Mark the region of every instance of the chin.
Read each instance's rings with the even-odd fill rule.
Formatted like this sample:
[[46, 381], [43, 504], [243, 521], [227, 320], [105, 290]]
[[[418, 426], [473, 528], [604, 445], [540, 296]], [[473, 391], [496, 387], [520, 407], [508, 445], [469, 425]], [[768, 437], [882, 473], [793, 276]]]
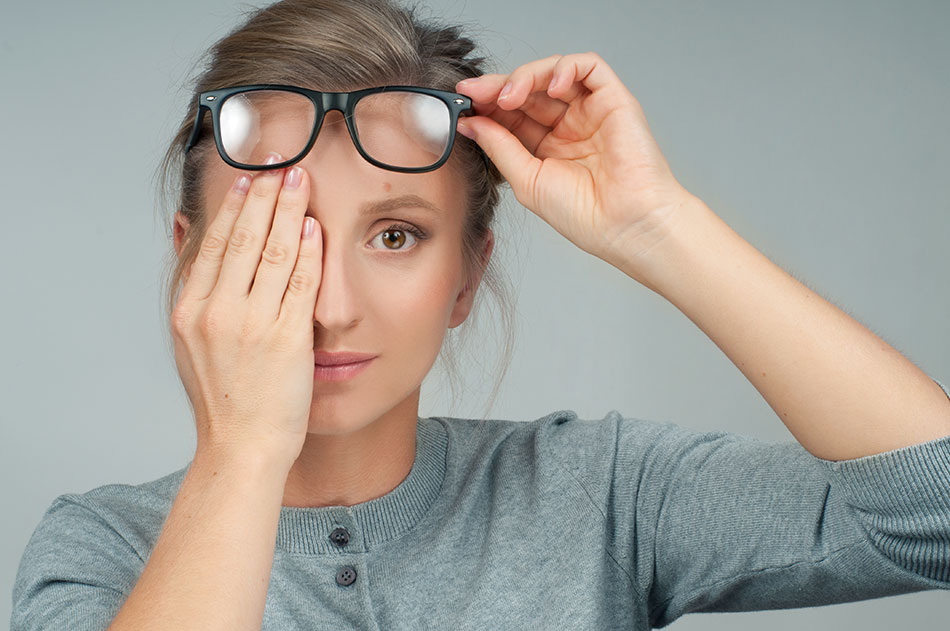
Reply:
[[362, 428], [354, 425], [352, 417], [344, 418], [331, 417], [326, 415], [315, 416], [311, 415], [308, 425], [307, 433], [317, 435], [344, 435], [355, 431]]
[[344, 435], [358, 431], [371, 424], [372, 419], [366, 419], [358, 413], [354, 414], [350, 405], [350, 412], [339, 412], [339, 406], [330, 406], [320, 405], [316, 398], [311, 409], [307, 433], [317, 435]]

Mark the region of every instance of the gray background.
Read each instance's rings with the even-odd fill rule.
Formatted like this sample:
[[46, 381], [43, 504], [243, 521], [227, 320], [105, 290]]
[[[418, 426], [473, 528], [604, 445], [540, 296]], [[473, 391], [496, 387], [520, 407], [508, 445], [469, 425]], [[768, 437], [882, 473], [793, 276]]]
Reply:
[[[503, 71], [551, 54], [594, 50], [603, 56], [642, 104], [652, 130], [679, 180], [759, 250], [887, 340], [928, 373], [950, 383], [950, 302], [947, 290], [950, 232], [949, 80], [950, 4], [943, 2], [737, 2], [431, 0], [432, 12], [469, 24]], [[171, 243], [166, 221], [157, 222], [152, 173], [184, 106], [183, 84], [198, 54], [238, 22], [243, 5], [227, 0], [166, 0], [160, 3], [104, 2], [17, 3], [4, 9], [0, 26], [3, 228], [0, 232], [4, 286], [0, 462], [8, 507], [0, 524], [0, 620], [9, 620], [10, 592], [20, 555], [43, 512], [56, 496], [115, 482], [142, 483], [184, 466], [194, 453], [193, 421], [163, 332], [158, 277]], [[627, 416], [672, 421], [697, 430], [720, 429], [777, 441], [793, 439], [756, 390], [705, 335], [664, 299], [572, 245], [507, 194], [496, 252], [518, 292], [517, 349], [491, 417], [529, 420], [563, 407], [596, 418], [615, 408]], [[943, 591], [795, 611], [685, 616], [671, 628], [738, 629], [943, 628], [950, 599]], [[467, 394], [455, 406], [435, 372], [423, 387], [422, 415], [481, 416], [496, 357], [488, 341], [472, 350], [483, 364], [466, 371]], [[489, 336], [490, 313], [479, 324]]]

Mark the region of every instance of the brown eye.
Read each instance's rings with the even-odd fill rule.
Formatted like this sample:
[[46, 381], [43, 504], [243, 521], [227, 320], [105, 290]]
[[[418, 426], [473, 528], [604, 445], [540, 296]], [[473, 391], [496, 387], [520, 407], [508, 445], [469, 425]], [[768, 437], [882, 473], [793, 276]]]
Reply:
[[[428, 237], [419, 229], [409, 225], [398, 224], [390, 226], [385, 230], [377, 234], [374, 243], [378, 239], [382, 239], [382, 246], [378, 249], [384, 249], [395, 252], [413, 250], [418, 243]], [[410, 244], [406, 245], [407, 238], [410, 239]]]
[[406, 234], [401, 230], [387, 230], [382, 233], [383, 242], [388, 249], [400, 249], [406, 240]]

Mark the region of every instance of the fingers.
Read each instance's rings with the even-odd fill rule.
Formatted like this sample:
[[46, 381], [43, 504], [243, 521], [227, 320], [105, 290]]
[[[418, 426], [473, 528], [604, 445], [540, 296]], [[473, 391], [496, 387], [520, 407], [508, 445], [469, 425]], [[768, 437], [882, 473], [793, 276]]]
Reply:
[[[488, 104], [497, 103], [497, 107], [505, 110], [522, 109], [540, 123], [552, 126], [569, 104], [590, 93], [620, 85], [619, 78], [601, 57], [593, 52], [564, 55], [556, 55], [524, 64], [515, 69], [510, 75], [488, 74], [460, 82], [455, 88], [482, 105], [474, 107], [477, 115], [489, 115], [494, 109], [494, 105], [489, 109]], [[548, 98], [528, 99], [532, 94], [544, 94]]]
[[619, 103], [632, 98], [615, 73], [598, 54], [591, 52], [567, 55], [556, 55], [522, 65], [509, 74], [487, 74], [460, 82], [455, 86], [459, 92], [472, 98], [475, 115], [489, 117], [507, 127], [532, 151], [544, 136], [557, 126], [572, 107], [581, 108], [581, 99], [601, 90], [599, 100], [609, 106], [614, 102]]
[[293, 330], [304, 330], [311, 331], [317, 294], [322, 278], [322, 261], [323, 255], [322, 228], [315, 218], [306, 217], [305, 222], [313, 222], [309, 227], [310, 233], [302, 236], [294, 270], [289, 279], [285, 284], [286, 289], [277, 319]]
[[[569, 105], [542, 92], [531, 92], [524, 100], [519, 108], [512, 110], [499, 107], [499, 92], [506, 83], [509, 75], [490, 74], [481, 76], [474, 80], [459, 83], [456, 89], [472, 98], [475, 115], [488, 117], [498, 122], [514, 134], [528, 150], [534, 153], [542, 140], [563, 117], [567, 111]], [[461, 129], [466, 129], [471, 121], [461, 117], [459, 124]]]
[[478, 144], [508, 182], [517, 200], [528, 208], [534, 208], [535, 183], [543, 162], [524, 146], [521, 141], [498, 122], [490, 118], [479, 117], [477, 128], [469, 122], [469, 128], [475, 132]]
[[575, 124], [578, 117], [591, 116], [584, 99], [593, 95], [602, 110], [633, 98], [600, 55], [590, 52], [567, 55], [555, 55], [520, 66], [509, 75], [489, 74], [459, 82], [455, 88], [472, 99], [475, 116], [460, 118], [458, 128], [461, 133], [478, 139], [479, 144], [511, 183], [510, 172], [502, 164], [507, 163], [513, 168], [521, 168], [528, 164], [528, 158], [506, 138], [505, 129], [516, 138], [527, 152], [542, 159], [549, 156], [537, 151], [543, 141], [558, 134], [555, 128], [562, 124], [561, 138], [569, 131], [576, 135], [576, 130], [564, 126], [562, 120], [569, 116], [567, 123]]
[[[236, 300], [247, 297], [261, 261], [261, 254], [273, 221], [275, 201], [282, 185], [283, 175], [282, 171], [266, 171], [259, 174], [252, 182], [240, 214], [229, 237], [215, 293]], [[269, 163], [280, 161], [281, 157], [271, 154], [268, 158]]]
[[187, 300], [200, 301], [210, 296], [217, 283], [225, 252], [236, 221], [241, 212], [252, 180], [250, 175], [242, 173], [236, 177], [227, 193], [217, 214], [207, 229], [198, 253], [190, 268], [186, 282], [179, 297], [179, 302]]
[[564, 55], [556, 55], [522, 65], [513, 71], [507, 80], [511, 86], [510, 91], [505, 98], [499, 98], [499, 105], [505, 109], [513, 109], [521, 106], [529, 94], [536, 91], [546, 91], [549, 96], [570, 103], [587, 94], [619, 85], [619, 78], [600, 56], [593, 52]]
[[[512, 109], [509, 105], [511, 101], [510, 94], [499, 100], [500, 93], [509, 80], [509, 75], [487, 74], [457, 84], [458, 91], [472, 98], [475, 114], [493, 117], [497, 114], [504, 113]], [[561, 119], [569, 106], [562, 100], [553, 98], [544, 92], [535, 90], [528, 93], [518, 110], [526, 114], [541, 125], [552, 127]]]
[[[297, 166], [284, 170], [282, 185], [277, 196], [272, 225], [264, 247], [248, 299], [252, 310], [270, 320], [276, 320], [280, 314], [282, 300], [294, 267], [299, 265], [298, 252], [301, 246], [302, 227], [309, 200], [310, 188], [309, 178], [303, 169]], [[313, 277], [320, 272], [319, 265], [317, 269], [303, 270]], [[275, 202], [270, 198], [271, 207]]]
[[[551, 132], [550, 128], [540, 124], [524, 113], [520, 111], [509, 112], [501, 110], [497, 110], [487, 117], [499, 123], [518, 139], [527, 150], [534, 154], [541, 141]], [[470, 136], [475, 125], [480, 125], [468, 117], [460, 118], [457, 127], [463, 134]]]

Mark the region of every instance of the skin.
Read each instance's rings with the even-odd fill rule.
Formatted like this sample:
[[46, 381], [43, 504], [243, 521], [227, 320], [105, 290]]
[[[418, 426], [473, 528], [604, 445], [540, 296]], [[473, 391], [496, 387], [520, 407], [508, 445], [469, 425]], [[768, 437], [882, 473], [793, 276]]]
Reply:
[[926, 373], [868, 329], [792, 277], [737, 234], [700, 199], [678, 184], [651, 134], [641, 106], [599, 54], [587, 53], [553, 56], [522, 65], [509, 75], [493, 74], [458, 83], [456, 90], [472, 98], [478, 115], [459, 122], [459, 130], [475, 139], [509, 182], [518, 201], [576, 245], [624, 272], [668, 300], [710, 337], [760, 393], [803, 447], [819, 458], [838, 461], [872, 455], [950, 436], [950, 400]]
[[[472, 309], [474, 292], [465, 290], [462, 274], [461, 234], [464, 209], [461, 183], [448, 167], [417, 175], [387, 171], [369, 164], [359, 155], [342, 123], [341, 113], [329, 112], [312, 151], [295, 165], [304, 171], [301, 187], [309, 186], [306, 215], [316, 217], [323, 241], [322, 275], [313, 312], [314, 350], [349, 350], [379, 355], [361, 375], [344, 382], [315, 381], [306, 440], [287, 477], [282, 504], [288, 506], [354, 505], [389, 493], [409, 474], [415, 455], [415, 436], [421, 383], [435, 361], [447, 330], [462, 324]], [[205, 179], [206, 212], [215, 216], [239, 171], [220, 160], [210, 160]], [[371, 217], [360, 216], [356, 210], [365, 202], [394, 198], [415, 193], [440, 209], [433, 213], [417, 207], [404, 207]], [[380, 234], [396, 222], [420, 228], [429, 237], [423, 240], [404, 232], [404, 243], [387, 246]], [[175, 225], [175, 248], [180, 253], [188, 222], [178, 213]], [[483, 251], [490, 257], [494, 242], [491, 238]]]
[[[867, 329], [791, 277], [736, 234], [699, 199], [678, 184], [650, 133], [640, 105], [599, 55], [586, 53], [548, 57], [521, 66], [508, 75], [488, 75], [457, 85], [456, 90], [473, 98], [477, 115], [460, 122], [458, 130], [475, 139], [507, 179], [517, 200], [572, 242], [669, 300], [716, 343], [759, 391], [796, 438], [812, 455], [831, 460], [858, 458], [950, 435], [950, 401], [925, 373]], [[472, 305], [460, 276], [460, 202], [450, 178], [437, 171], [430, 175], [383, 173], [362, 161], [348, 140], [323, 131], [313, 152], [302, 163], [309, 210], [320, 220], [326, 248], [318, 260], [325, 276], [313, 298], [314, 347], [380, 352], [376, 365], [348, 385], [314, 389], [304, 447], [287, 475], [284, 458], [264, 454], [257, 434], [241, 448], [198, 450], [139, 582], [110, 627], [114, 629], [261, 629], [283, 493], [283, 505], [344, 505], [372, 499], [396, 487], [411, 468], [419, 388], [436, 355], [446, 328], [463, 323]], [[423, 249], [399, 260], [363, 247], [389, 222], [363, 223], [353, 213], [359, 202], [405, 191], [422, 192], [446, 211]], [[224, 196], [235, 174], [222, 165], [213, 166], [207, 192], [209, 211]], [[245, 276], [238, 274], [212, 306], [245, 309]], [[256, 310], [273, 308], [274, 282], [253, 286]], [[196, 295], [208, 295], [216, 267], [196, 267]], [[244, 348], [231, 329], [222, 331], [229, 351]], [[252, 335], [249, 347], [271, 359], [268, 346]], [[283, 304], [307, 305], [294, 297], [288, 287]], [[176, 249], [186, 227], [179, 219], [175, 232]], [[254, 431], [274, 419], [253, 417]], [[283, 357], [284, 365], [294, 377], [298, 365]], [[271, 416], [284, 399], [269, 398]], [[210, 386], [212, 403], [225, 407]], [[248, 419], [223, 415], [229, 423]]]

